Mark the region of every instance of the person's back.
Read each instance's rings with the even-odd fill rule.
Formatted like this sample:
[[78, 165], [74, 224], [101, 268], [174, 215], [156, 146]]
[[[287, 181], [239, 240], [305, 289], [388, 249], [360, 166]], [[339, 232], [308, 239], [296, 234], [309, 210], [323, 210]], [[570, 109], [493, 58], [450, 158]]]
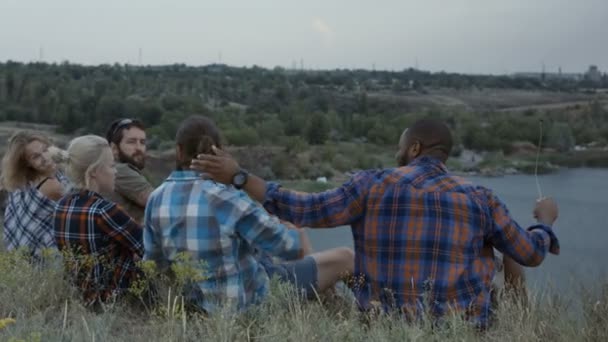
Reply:
[[462, 178], [451, 175], [438, 159], [423, 157], [401, 168], [373, 172], [365, 201], [366, 215], [359, 221], [353, 222], [353, 233], [355, 240], [355, 252], [357, 257], [355, 274], [366, 274], [368, 279], [355, 291], [362, 307], [367, 307], [376, 301], [387, 307], [394, 306], [413, 316], [420, 314], [420, 309], [429, 304], [431, 313], [438, 318], [452, 310], [486, 321], [490, 307], [489, 293], [495, 263], [491, 245], [487, 244], [487, 237], [492, 228], [492, 210], [488, 205], [488, 190], [475, 186]]
[[257, 254], [255, 246], [270, 250], [287, 259], [293, 259], [299, 256], [300, 250], [295, 231], [285, 237], [282, 231], [265, 230], [263, 226], [273, 224], [272, 222], [261, 222], [260, 218], [277, 221], [273, 225], [279, 225], [278, 219], [269, 216], [243, 193], [229, 187], [207, 180], [201, 179], [200, 175], [191, 171], [175, 171], [165, 182], [150, 195], [145, 217], [145, 258], [157, 261], [160, 265], [176, 262], [180, 253], [185, 253], [194, 260], [201, 260], [201, 274], [205, 279], [197, 283], [198, 287], [190, 295], [190, 300], [208, 312], [212, 312], [225, 305], [234, 305], [240, 310], [258, 301], [267, 294], [269, 277], [256, 258]]
[[121, 294], [130, 287], [131, 283], [140, 274], [135, 261], [143, 256], [142, 228], [118, 205], [105, 199], [100, 193], [113, 191], [114, 182], [113, 156], [107, 143], [103, 138], [96, 136], [86, 136], [73, 139], [68, 149], [70, 161], [68, 172], [70, 179], [74, 182], [75, 188], [58, 202], [54, 215], [54, 233], [58, 248], [64, 253], [64, 260], [69, 273], [82, 292], [87, 305], [102, 302]]
[[264, 299], [269, 291], [269, 278], [275, 277], [294, 286], [296, 295], [311, 298], [331, 288], [345, 275], [349, 275], [354, 267], [354, 258], [352, 250], [342, 247], [305, 255], [310, 248], [306, 232], [269, 214], [261, 205], [239, 190], [246, 182], [246, 173], [242, 172], [235, 176], [231, 187], [219, 184], [190, 170], [190, 165], [197, 154], [210, 152], [213, 146], [221, 146], [220, 131], [211, 120], [205, 117], [195, 115], [187, 118], [180, 125], [176, 134], [176, 171], [156, 190], [152, 193], [146, 207], [144, 233], [145, 259], [153, 260], [163, 269], [172, 264], [184, 262], [180, 254], [185, 252], [199, 267], [199, 274], [203, 279], [192, 279], [186, 290], [190, 303], [211, 314], [220, 307], [241, 310]]
[[142, 230], [123, 210], [114, 203], [106, 200], [97, 192], [86, 190], [77, 190], [68, 194], [58, 202], [54, 218], [55, 236], [58, 248], [66, 254], [66, 262], [75, 267], [68, 270], [75, 273], [77, 286], [82, 290], [85, 301], [89, 303], [99, 300], [104, 301], [121, 291], [127, 290], [133, 280], [139, 274], [135, 262], [135, 257], [143, 255]]
[[190, 303], [211, 314], [222, 307], [240, 310], [260, 301], [267, 295], [269, 288], [269, 270], [257, 259], [262, 251], [290, 261], [302, 257], [302, 244], [299, 232], [288, 228], [275, 217], [270, 216], [262, 207], [254, 202], [243, 192], [233, 187], [215, 183], [188, 169], [192, 159], [198, 152], [210, 150], [212, 144], [219, 144], [220, 132], [210, 119], [200, 116], [191, 116], [181, 123], [176, 134], [176, 169], [162, 185], [152, 192], [146, 205], [144, 231], [145, 260], [154, 260], [162, 270], [169, 265], [182, 262], [180, 253], [186, 253], [198, 266], [201, 279], [191, 279], [188, 296]]

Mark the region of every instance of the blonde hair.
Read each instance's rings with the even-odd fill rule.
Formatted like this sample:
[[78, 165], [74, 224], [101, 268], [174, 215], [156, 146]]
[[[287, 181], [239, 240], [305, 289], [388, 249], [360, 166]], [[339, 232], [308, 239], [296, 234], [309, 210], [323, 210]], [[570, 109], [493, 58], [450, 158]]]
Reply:
[[67, 150], [68, 162], [67, 173], [68, 177], [77, 188], [85, 189], [90, 188], [90, 174], [103, 162], [104, 150], [110, 148], [107, 140], [99, 136], [93, 135], [88, 135], [75, 138], [71, 141]]
[[27, 145], [35, 141], [39, 141], [47, 146], [51, 146], [51, 142], [47, 137], [40, 133], [31, 131], [18, 131], [9, 138], [6, 152], [2, 160], [2, 172], [0, 176], [0, 183], [2, 188], [10, 191], [14, 191], [27, 186], [29, 182], [33, 181], [37, 175], [35, 170], [31, 168], [26, 159], [25, 153]]

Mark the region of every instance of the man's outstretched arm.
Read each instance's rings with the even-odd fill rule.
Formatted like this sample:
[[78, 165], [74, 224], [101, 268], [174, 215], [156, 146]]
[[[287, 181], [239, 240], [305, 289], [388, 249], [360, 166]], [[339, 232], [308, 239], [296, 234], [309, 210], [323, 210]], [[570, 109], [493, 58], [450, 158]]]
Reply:
[[[262, 203], [267, 210], [283, 219], [299, 226], [318, 227], [332, 227], [350, 224], [360, 218], [364, 208], [364, 199], [367, 195], [369, 178], [369, 173], [360, 173], [342, 186], [328, 191], [312, 194], [298, 192], [286, 189], [275, 183], [268, 183], [256, 176], [250, 174], [247, 182], [243, 188], [252, 198]], [[228, 153], [214, 147], [215, 155], [200, 155], [192, 163], [192, 169], [205, 173], [218, 182], [231, 185], [233, 176], [241, 169], [238, 164]]]

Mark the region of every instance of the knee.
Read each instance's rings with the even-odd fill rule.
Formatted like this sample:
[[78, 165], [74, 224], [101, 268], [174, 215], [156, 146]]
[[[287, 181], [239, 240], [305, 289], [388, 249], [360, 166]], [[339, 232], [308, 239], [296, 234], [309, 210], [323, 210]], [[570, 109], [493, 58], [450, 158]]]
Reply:
[[353, 271], [354, 267], [354, 261], [355, 255], [354, 251], [350, 248], [346, 247], [341, 247], [336, 249], [336, 252], [339, 257], [338, 258], [342, 267], [347, 270], [351, 272]]

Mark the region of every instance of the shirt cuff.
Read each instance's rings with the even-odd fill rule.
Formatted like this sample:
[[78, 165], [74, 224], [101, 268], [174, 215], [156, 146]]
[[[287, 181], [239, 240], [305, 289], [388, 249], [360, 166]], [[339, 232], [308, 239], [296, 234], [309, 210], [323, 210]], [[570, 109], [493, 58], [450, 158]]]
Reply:
[[278, 192], [281, 187], [280, 183], [274, 182], [267, 182], [266, 185], [266, 191], [264, 199], [263, 206], [268, 210], [272, 212], [272, 205], [275, 200], [277, 192]]
[[284, 228], [289, 230], [288, 231], [289, 239], [294, 242], [291, 244], [291, 248], [289, 248], [289, 252], [284, 256], [285, 260], [293, 260], [300, 259], [303, 255], [302, 246], [299, 232], [295, 230], [289, 229], [286, 227]]
[[538, 224], [528, 228], [528, 231], [542, 231], [549, 239], [549, 252], [556, 255], [559, 255], [560, 251], [560, 247], [559, 242], [551, 227], [543, 224]]

